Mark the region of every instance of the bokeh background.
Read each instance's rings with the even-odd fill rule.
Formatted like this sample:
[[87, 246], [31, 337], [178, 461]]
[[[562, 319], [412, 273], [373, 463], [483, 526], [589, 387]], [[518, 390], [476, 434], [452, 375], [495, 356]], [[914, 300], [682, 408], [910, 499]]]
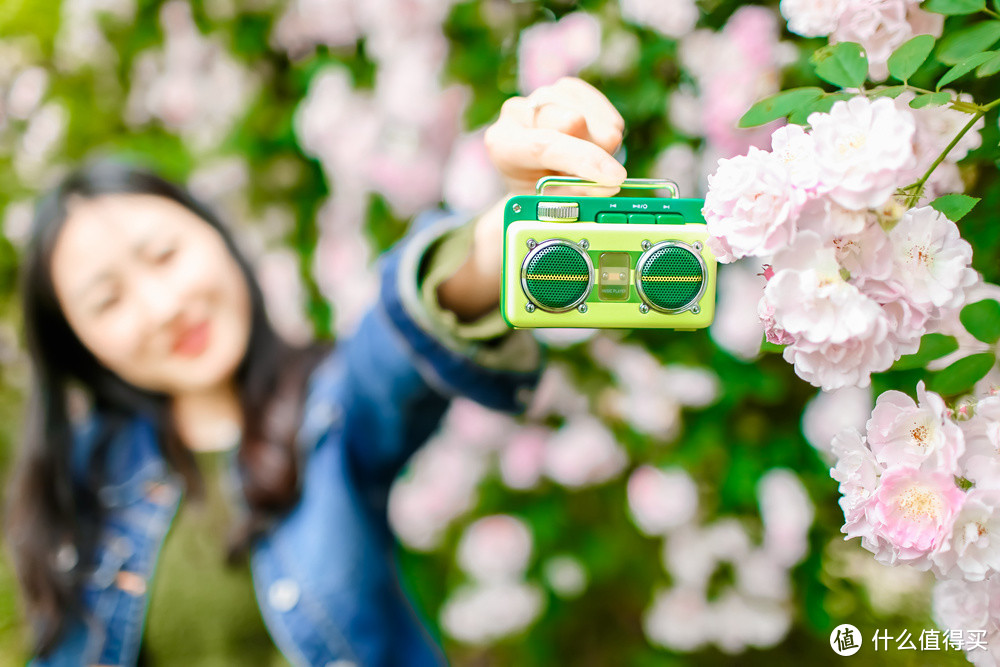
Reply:
[[[718, 159], [768, 145], [773, 126], [740, 131], [735, 122], [754, 101], [793, 85], [819, 85], [807, 58], [826, 41], [789, 34], [777, 7], [712, 0], [461, 1], [451, 0], [1, 0], [0, 25], [0, 478], [6, 480], [15, 454], [28, 376], [16, 294], [16, 274], [36, 195], [79, 160], [109, 153], [148, 164], [187, 186], [222, 214], [256, 264], [274, 322], [286, 337], [297, 342], [348, 334], [375, 295], [374, 259], [402, 235], [414, 213], [440, 204], [478, 212], [504, 192], [483, 148], [482, 135], [506, 98], [576, 74], [603, 90], [627, 120], [623, 158], [631, 176], [671, 177], [685, 196], [701, 196]], [[829, 476], [829, 440], [842, 426], [863, 426], [872, 408], [871, 388], [822, 393], [799, 379], [763, 337], [755, 309], [763, 282], [760, 265], [744, 262], [721, 267], [717, 322], [701, 332], [553, 330], [536, 334], [551, 347], [550, 365], [527, 416], [515, 420], [457, 399], [443, 424], [394, 487], [390, 507], [407, 585], [456, 665], [527, 665], [833, 664], [830, 631], [851, 622], [869, 639], [878, 630], [914, 635], [935, 627], [930, 615], [931, 576], [905, 567], [884, 568], [856, 543], [843, 541], [837, 485]], [[995, 114], [988, 116], [982, 144], [961, 167], [970, 193], [985, 198], [961, 226], [975, 250], [974, 267], [995, 283], [1000, 229], [990, 218], [1000, 202], [995, 163], [998, 134]], [[28, 640], [6, 551], [0, 557], [0, 665], [24, 664]], [[892, 641], [888, 651], [865, 650], [851, 659], [860, 664], [966, 664], [960, 651], [900, 651]], [[898, 371], [874, 377], [876, 393], [893, 387], [912, 393], [920, 371]], [[175, 611], [197, 619], [197, 609]]]

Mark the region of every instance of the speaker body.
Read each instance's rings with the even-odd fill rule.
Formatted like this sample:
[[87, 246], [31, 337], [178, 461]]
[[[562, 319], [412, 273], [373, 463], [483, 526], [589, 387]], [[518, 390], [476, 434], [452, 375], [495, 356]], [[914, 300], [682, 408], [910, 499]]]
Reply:
[[689, 330], [706, 327], [714, 320], [717, 264], [707, 245], [707, 229], [701, 213], [702, 199], [618, 197], [567, 197], [536, 195], [513, 197], [506, 203], [501, 308], [505, 321], [514, 328], [563, 327], [604, 328], [666, 328]]

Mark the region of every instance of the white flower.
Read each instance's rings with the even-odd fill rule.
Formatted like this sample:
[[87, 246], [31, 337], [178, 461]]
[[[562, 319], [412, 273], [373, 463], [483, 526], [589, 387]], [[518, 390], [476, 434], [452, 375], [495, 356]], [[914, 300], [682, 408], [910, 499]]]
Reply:
[[694, 27], [699, 17], [699, 11], [697, 5], [691, 0], [621, 0], [621, 12], [623, 18], [633, 23], [651, 28], [664, 36], [676, 39], [690, 32]]
[[778, 161], [783, 164], [788, 171], [790, 181], [793, 186], [805, 190], [815, 190], [819, 185], [819, 167], [816, 155], [815, 139], [799, 125], [791, 124], [779, 128], [771, 134], [771, 148]]
[[966, 421], [958, 422], [966, 441], [966, 450], [960, 461], [962, 475], [976, 484], [976, 488], [1000, 489], [1000, 396], [990, 396], [979, 401], [975, 408], [973, 417]]
[[760, 324], [761, 320], [756, 307], [760, 298], [762, 279], [756, 276], [750, 259], [718, 267], [718, 297], [715, 318], [709, 329], [709, 334], [716, 345], [736, 357], [747, 361], [755, 359], [759, 356], [762, 337]]
[[849, 339], [842, 343], [812, 343], [801, 339], [783, 349], [783, 358], [794, 365], [796, 374], [813, 385], [828, 390], [850, 385], [865, 387], [869, 386], [871, 373], [884, 371], [891, 366], [896, 357], [892, 342], [888, 338], [889, 326], [885, 316], [879, 313], [868, 336]]
[[969, 582], [959, 579], [942, 579], [936, 583], [933, 592], [932, 609], [935, 622], [941, 627], [951, 629], [960, 629], [964, 631], [989, 629], [994, 622], [990, 617], [991, 596], [997, 594], [1000, 585], [995, 581], [1000, 575], [994, 575], [989, 581]]
[[629, 478], [627, 485], [628, 504], [633, 518], [642, 531], [649, 535], [663, 534], [689, 521], [695, 516], [698, 506], [698, 490], [694, 481], [683, 468], [675, 467], [664, 470], [645, 465], [635, 470]]
[[805, 197], [803, 193], [790, 185], [787, 171], [772, 153], [751, 146], [747, 155], [719, 160], [718, 170], [709, 177], [709, 188], [703, 210], [710, 235], [709, 244], [719, 261], [730, 262], [748, 255], [761, 256], [770, 254], [788, 245], [794, 238], [796, 217]]
[[624, 449], [619, 445], [614, 436], [600, 420], [590, 415], [581, 415], [570, 418], [550, 439], [545, 450], [545, 472], [551, 479], [567, 487], [579, 487], [602, 483], [619, 475], [627, 464], [628, 459]]
[[831, 444], [831, 451], [836, 458], [836, 464], [830, 471], [831, 477], [840, 483], [839, 488], [841, 495], [840, 503], [845, 516], [845, 524], [842, 530], [849, 539], [861, 534], [859, 521], [863, 520], [865, 506], [873, 494], [877, 486], [879, 476], [884, 468], [877, 461], [859, 431], [853, 428], [848, 428], [836, 435]]
[[887, 391], [879, 396], [867, 426], [867, 442], [877, 460], [886, 467], [901, 465], [917, 467], [925, 471], [937, 471], [953, 474], [957, 472], [957, 460], [964, 453], [965, 443], [961, 429], [945, 415], [945, 405], [940, 396], [925, 389], [924, 382], [920, 381], [917, 387], [919, 404], [901, 391]]
[[814, 517], [814, 507], [804, 486], [797, 476], [788, 469], [775, 468], [770, 470], [761, 477], [758, 483], [757, 492], [764, 531], [763, 545], [769, 559], [786, 567], [791, 567], [803, 559], [808, 552], [808, 533]]
[[663, 560], [665, 568], [681, 585], [698, 587], [703, 590], [707, 587], [710, 577], [720, 562], [736, 563], [751, 552], [750, 540], [745, 528], [736, 518], [726, 517], [717, 520], [713, 523], [702, 527], [691, 525], [679, 527], [668, 536], [664, 543]]
[[882, 205], [900, 184], [900, 176], [912, 168], [915, 160], [912, 143], [915, 126], [912, 114], [896, 108], [891, 99], [883, 98], [871, 102], [863, 97], [855, 97], [849, 100], [836, 102], [829, 113], [813, 113], [808, 118], [815, 142], [821, 182], [835, 202], [848, 209], [876, 208]]
[[867, 211], [857, 211], [843, 208], [834, 202], [827, 196], [817, 196], [807, 201], [802, 208], [797, 223], [799, 231], [809, 230], [818, 234], [825, 242], [841, 237], [859, 234], [863, 231], [867, 223], [869, 215]]
[[862, 429], [871, 412], [873, 405], [871, 388], [844, 387], [830, 392], [820, 391], [807, 403], [802, 416], [802, 430], [808, 442], [820, 452], [830, 452], [833, 439], [846, 428]]
[[967, 494], [961, 509], [955, 518], [951, 530], [937, 550], [930, 555], [935, 571], [940, 577], [957, 577], [972, 581], [980, 581], [1000, 570], [1000, 489], [971, 489]]
[[458, 565], [470, 576], [482, 582], [519, 578], [527, 568], [532, 549], [532, 537], [528, 526], [520, 519], [507, 515], [493, 515], [481, 518], [466, 528], [457, 546], [456, 558]]
[[588, 575], [584, 566], [577, 558], [567, 555], [557, 555], [548, 559], [544, 566], [544, 574], [547, 582], [554, 592], [561, 597], [567, 599], [577, 598], [586, 588], [588, 583]]
[[441, 608], [440, 619], [442, 628], [449, 636], [464, 643], [484, 645], [525, 630], [539, 617], [544, 605], [544, 599], [538, 587], [522, 581], [502, 581], [483, 584], [477, 584], [462, 586], [452, 593]]
[[762, 648], [774, 646], [784, 638], [791, 625], [791, 618], [786, 606], [778, 602], [759, 598], [751, 598], [740, 595], [734, 591], [727, 591], [714, 605], [716, 616], [716, 631], [715, 644], [723, 651], [732, 654], [743, 652], [747, 646]]
[[643, 615], [643, 629], [646, 637], [654, 644], [676, 651], [693, 651], [704, 646], [710, 642], [715, 633], [715, 617], [702, 590], [695, 587], [676, 587], [669, 590], [661, 590], [655, 594], [652, 604]]
[[799, 341], [815, 344], [842, 344], [849, 340], [870, 336], [876, 322], [884, 317], [879, 306], [841, 276], [834, 249], [826, 247], [815, 232], [801, 232], [794, 245], [775, 256], [775, 275], [766, 285], [764, 293], [774, 310], [774, 318], [778, 326]]
[[965, 289], [975, 283], [977, 276], [975, 271], [971, 269], [972, 249], [969, 243], [961, 238], [957, 226], [945, 216], [931, 207], [922, 207], [907, 211], [889, 233], [893, 249], [894, 265], [892, 278], [901, 285], [908, 298], [917, 303], [931, 304], [939, 308], [955, 308], [964, 301]]
[[835, 30], [839, 19], [844, 10], [846, 0], [781, 0], [779, 6], [781, 13], [787, 20], [789, 31], [807, 37], [827, 36]]

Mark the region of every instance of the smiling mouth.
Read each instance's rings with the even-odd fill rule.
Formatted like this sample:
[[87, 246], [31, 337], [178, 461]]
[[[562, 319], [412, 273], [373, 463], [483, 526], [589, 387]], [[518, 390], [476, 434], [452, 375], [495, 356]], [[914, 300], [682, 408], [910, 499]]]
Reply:
[[187, 357], [196, 357], [203, 353], [208, 346], [210, 338], [210, 325], [208, 320], [205, 320], [200, 323], [184, 330], [178, 338], [176, 339], [172, 348], [172, 352], [177, 355]]

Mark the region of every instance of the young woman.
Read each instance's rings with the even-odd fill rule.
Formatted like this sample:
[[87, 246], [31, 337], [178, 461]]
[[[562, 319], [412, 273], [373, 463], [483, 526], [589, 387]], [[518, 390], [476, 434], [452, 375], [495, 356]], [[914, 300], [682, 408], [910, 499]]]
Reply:
[[[407, 237], [380, 259], [381, 294], [352, 336], [333, 347], [292, 348], [267, 323], [260, 288], [223, 225], [185, 191], [147, 172], [111, 162], [95, 162], [71, 174], [39, 204], [23, 277], [24, 326], [35, 373], [26, 439], [10, 494], [7, 531], [35, 640], [35, 664], [67, 665], [196, 664], [437, 665], [446, 661], [398, 585], [385, 509], [389, 485], [409, 456], [435, 430], [451, 396], [464, 395], [496, 410], [520, 411], [540, 371], [540, 352], [528, 332], [508, 332], [498, 313], [503, 200], [472, 221], [440, 211], [419, 216]], [[486, 134], [487, 148], [513, 194], [531, 191], [538, 177], [559, 172], [614, 185], [624, 180], [625, 170], [610, 156], [622, 140], [623, 120], [602, 94], [578, 79], [565, 79], [525, 97], [510, 98]], [[234, 566], [222, 567], [223, 543]]]

